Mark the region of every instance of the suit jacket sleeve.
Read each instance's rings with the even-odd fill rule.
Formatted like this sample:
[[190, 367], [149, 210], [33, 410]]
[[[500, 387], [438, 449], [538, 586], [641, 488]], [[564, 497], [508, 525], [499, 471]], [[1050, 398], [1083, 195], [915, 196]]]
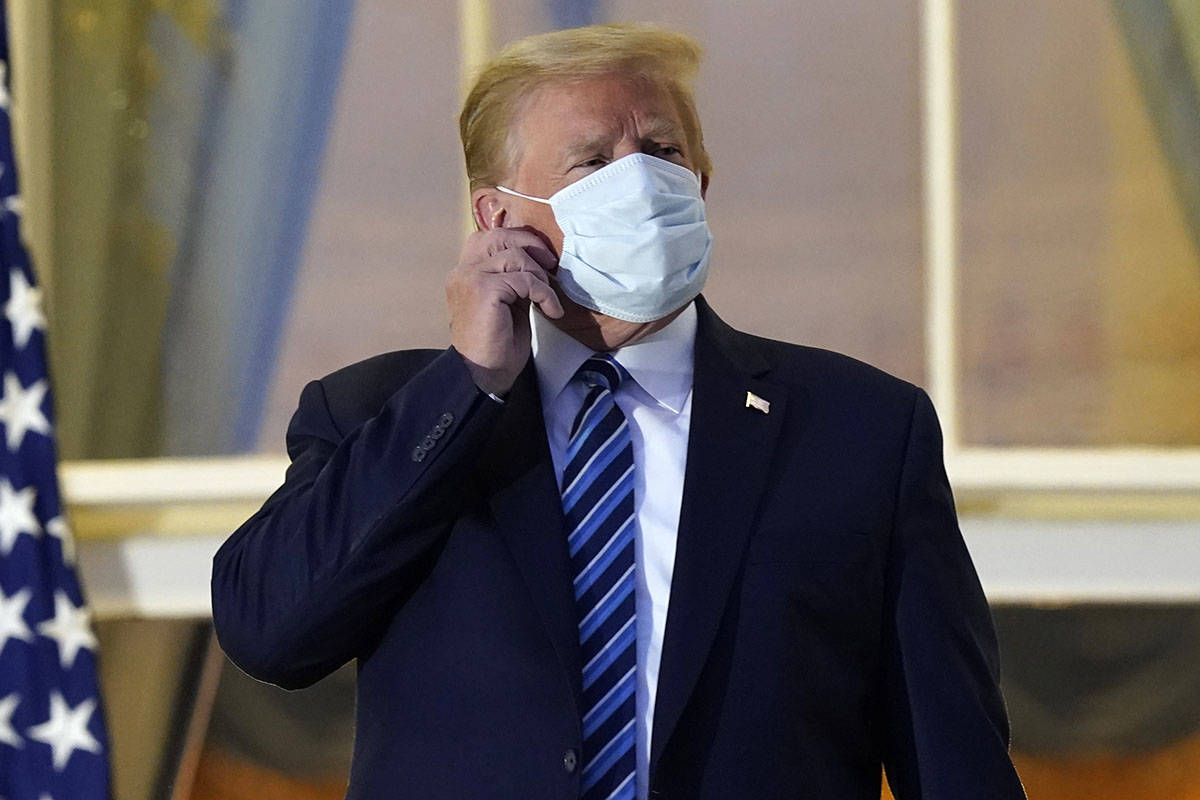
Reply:
[[[459, 354], [452, 348], [439, 355], [390, 397], [378, 414], [350, 431], [342, 432], [330, 410], [322, 381], [306, 385], [286, 437], [291, 462], [283, 486], [223, 544], [214, 558], [212, 584], [214, 627], [223, 649], [240, 668], [256, 678], [293, 689], [308, 685], [355, 657], [394, 605], [403, 600], [425, 573], [428, 559], [464, 502], [464, 468], [481, 448], [501, 407], [477, 390]], [[416, 455], [422, 443], [428, 446], [424, 456]]]
[[941, 432], [929, 397], [918, 389], [913, 410], [888, 557], [884, 633], [885, 655], [884, 764], [890, 786], [898, 800], [959, 800], [963, 797], [1014, 800], [1026, 797], [1008, 755], [1009, 725], [999, 685], [998, 649], [988, 605], [957, 524], [953, 500], [943, 464]]

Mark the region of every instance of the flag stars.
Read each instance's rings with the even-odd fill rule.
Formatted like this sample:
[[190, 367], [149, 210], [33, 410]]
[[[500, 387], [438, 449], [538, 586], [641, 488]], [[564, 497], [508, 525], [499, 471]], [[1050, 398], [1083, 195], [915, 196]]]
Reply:
[[27, 642], [32, 640], [32, 633], [24, 621], [24, 613], [32, 595], [30, 588], [25, 588], [9, 597], [0, 589], [0, 654], [3, 654], [4, 649], [10, 639], [22, 640]]
[[56, 641], [59, 650], [60, 662], [64, 671], [71, 668], [80, 649], [95, 649], [97, 642], [90, 625], [90, 613], [84, 608], [75, 606], [64, 592], [60, 590], [55, 592], [55, 613], [54, 617], [39, 624], [37, 633]]
[[68, 705], [60, 692], [55, 690], [50, 693], [50, 716], [47, 721], [28, 729], [26, 733], [29, 738], [51, 745], [53, 763], [55, 770], [62, 772], [77, 749], [98, 754], [102, 751], [100, 744], [87, 729], [90, 719], [96, 708], [96, 699], [87, 699], [73, 709]]
[[33, 510], [36, 499], [36, 489], [32, 486], [16, 491], [6, 477], [0, 481], [0, 555], [10, 555], [18, 535], [25, 534], [36, 536], [41, 533], [41, 527]]
[[14, 692], [0, 699], [0, 743], [6, 744], [14, 748], [21, 748], [24, 742], [12, 727], [11, 720], [13, 714], [20, 701], [20, 696]]
[[0, 312], [0, 462], [0, 640], [0, 800], [51, 800], [56, 797], [108, 797], [110, 779], [103, 714], [94, 653], [98, 646], [91, 616], [79, 593], [75, 568], [76, 549], [66, 512], [60, 507], [55, 466], [52, 392], [46, 369], [47, 296], [37, 285], [36, 275], [18, 235], [23, 208], [18, 186], [9, 121], [10, 98], [4, 30], [0, 30], [0, 229]]
[[15, 268], [10, 271], [10, 295], [3, 312], [12, 326], [14, 343], [18, 349], [23, 349], [28, 344], [34, 330], [45, 330], [46, 320], [41, 308], [42, 294], [40, 290], [32, 286], [21, 269]]
[[75, 547], [74, 538], [69, 526], [63, 516], [56, 516], [48, 521], [45, 525], [45, 532], [60, 541], [63, 560], [67, 564], [72, 566], [75, 562]]
[[28, 387], [23, 387], [20, 380], [14, 372], [9, 371], [4, 374], [4, 389], [3, 396], [0, 400], [0, 421], [5, 425], [7, 446], [10, 451], [17, 453], [28, 431], [49, 436], [50, 424], [40, 408], [48, 390], [45, 380], [39, 379]]

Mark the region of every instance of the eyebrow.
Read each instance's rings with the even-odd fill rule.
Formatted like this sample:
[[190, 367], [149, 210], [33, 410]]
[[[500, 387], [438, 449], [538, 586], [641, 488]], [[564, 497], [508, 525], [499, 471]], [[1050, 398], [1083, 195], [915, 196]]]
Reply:
[[683, 139], [683, 132], [679, 125], [666, 116], [655, 115], [647, 118], [644, 139]]
[[[678, 140], [682, 147], [684, 137], [680, 126], [666, 116], [657, 115], [646, 118], [642, 137], [642, 141]], [[563, 161], [570, 161], [583, 155], [600, 151], [608, 144], [610, 140], [607, 134], [600, 133], [571, 143], [563, 150]]]

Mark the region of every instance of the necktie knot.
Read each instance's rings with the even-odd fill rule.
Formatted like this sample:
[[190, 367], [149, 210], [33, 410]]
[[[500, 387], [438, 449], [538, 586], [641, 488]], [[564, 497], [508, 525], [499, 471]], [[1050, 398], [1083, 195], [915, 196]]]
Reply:
[[597, 353], [587, 359], [579, 368], [574, 376], [590, 388], [602, 387], [614, 393], [628, 374], [625, 370], [613, 356], [607, 353]]

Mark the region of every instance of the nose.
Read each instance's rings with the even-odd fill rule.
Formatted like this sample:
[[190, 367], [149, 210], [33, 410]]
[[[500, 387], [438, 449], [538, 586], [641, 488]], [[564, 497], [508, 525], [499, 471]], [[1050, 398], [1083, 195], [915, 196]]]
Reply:
[[621, 141], [614, 149], [612, 156], [613, 160], [618, 160], [629, 155], [642, 152], [642, 147], [640, 142], [634, 141]]

